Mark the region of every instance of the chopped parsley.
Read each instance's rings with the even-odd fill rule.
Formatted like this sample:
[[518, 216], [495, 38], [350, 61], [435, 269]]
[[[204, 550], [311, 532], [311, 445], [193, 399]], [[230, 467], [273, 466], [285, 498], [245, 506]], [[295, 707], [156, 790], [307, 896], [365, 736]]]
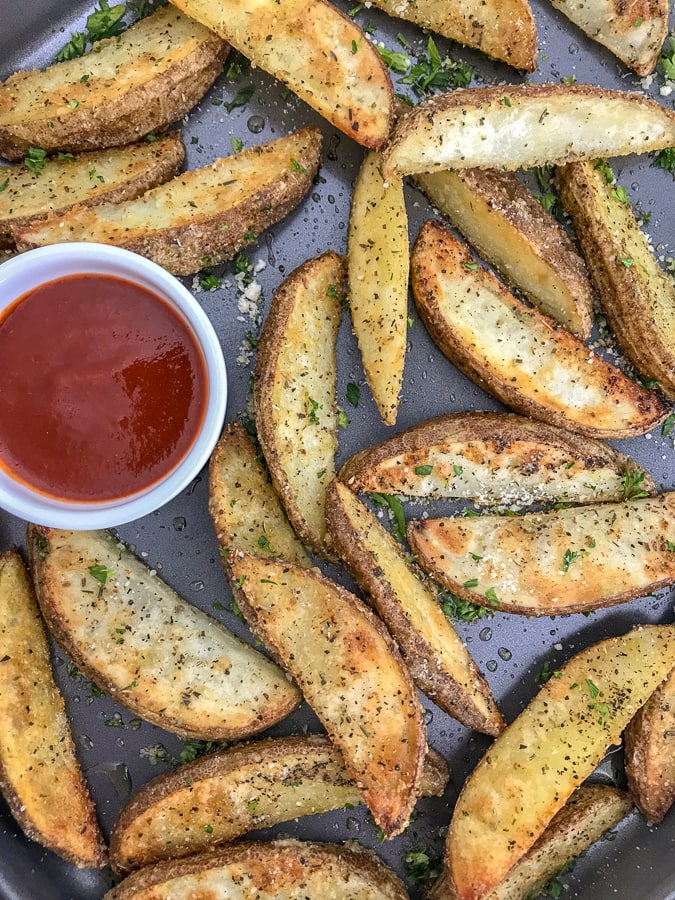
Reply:
[[240, 138], [236, 137], [231, 137], [230, 141], [232, 149], [234, 154], [237, 154], [242, 151], [243, 147], [243, 142]]
[[622, 498], [625, 500], [646, 498], [648, 494], [643, 488], [643, 484], [646, 472], [634, 470], [624, 470], [622, 478]]
[[6, 178], [4, 182], [0, 183], [0, 193], [4, 191], [8, 187], [9, 183], [9, 178]]
[[46, 156], [46, 151], [42, 149], [33, 147], [29, 147], [26, 152], [26, 155], [24, 159], [24, 165], [30, 172], [38, 177], [47, 165]]
[[221, 287], [221, 280], [209, 270], [204, 270], [199, 279], [200, 286], [205, 290], [214, 290]]
[[434, 468], [430, 465], [420, 465], [415, 467], [414, 471], [416, 475], [426, 476], [431, 474]]
[[437, 878], [441, 870], [441, 862], [439, 857], [431, 855], [426, 851], [421, 849], [411, 849], [405, 855], [406, 873], [407, 879], [414, 884], [426, 884]]
[[621, 185], [617, 185], [610, 193], [612, 198], [618, 202], [628, 204], [629, 202], [628, 196], [625, 188]]
[[480, 619], [493, 616], [493, 611], [483, 606], [465, 600], [449, 592], [443, 591], [441, 595], [442, 599], [441, 607], [443, 612], [447, 618], [461, 621], [467, 623], [472, 623]]
[[200, 757], [224, 748], [226, 745], [222, 742], [206, 740], [189, 740], [184, 742], [183, 747], [180, 752], [180, 763], [185, 764], [191, 762]]
[[500, 603], [498, 598], [494, 587], [490, 587], [485, 593], [484, 597], [485, 596], [491, 606], [499, 607]]
[[114, 571], [110, 570], [105, 566], [101, 564], [95, 564], [88, 567], [89, 574], [102, 585], [106, 584], [109, 575], [114, 575]]
[[675, 81], [675, 36], [670, 35], [667, 40], [659, 60], [662, 69], [665, 76], [668, 80]]
[[547, 683], [551, 677], [561, 678], [562, 674], [561, 670], [551, 670], [549, 662], [545, 660], [539, 672], [535, 677], [535, 680], [538, 684], [543, 685]]
[[375, 492], [371, 492], [370, 496], [375, 503], [379, 505], [388, 507], [393, 519], [393, 531], [396, 537], [403, 541], [406, 537], [406, 526], [404, 510], [399, 499], [392, 495]]
[[260, 548], [266, 550], [271, 553], [272, 551], [269, 541], [266, 535], [263, 534], [258, 537], [257, 543]]
[[408, 54], [399, 51], [395, 51], [382, 47], [376, 46], [386, 66], [393, 71], [400, 74], [406, 74], [409, 68], [411, 60]]
[[304, 175], [308, 175], [308, 170], [298, 162], [295, 158], [291, 158], [291, 167], [293, 171], [297, 171]]
[[343, 428], [347, 428], [349, 422], [347, 414], [343, 410], [339, 410], [337, 418], [337, 423], [339, 427]]
[[120, 4], [110, 7], [107, 0], [100, 0], [99, 8], [95, 9], [87, 18], [84, 32], [77, 32], [73, 33], [70, 40], [56, 55], [56, 61], [60, 62], [82, 56], [85, 52], [88, 44], [93, 44], [94, 42], [119, 35], [125, 30], [125, 25], [122, 20], [126, 10], [124, 4]]
[[406, 76], [399, 80], [400, 84], [410, 85], [414, 93], [419, 97], [423, 97], [437, 90], [446, 90], [450, 87], [467, 87], [471, 82], [473, 75], [472, 67], [464, 63], [448, 59], [443, 62], [433, 39], [429, 37], [427, 45], [427, 54], [421, 54]]
[[255, 86], [249, 85], [239, 90], [233, 99], [228, 103], [224, 105], [228, 112], [232, 112], [236, 108], [245, 106], [248, 103], [255, 91]]
[[675, 147], [670, 147], [662, 150], [657, 154], [653, 161], [652, 166], [661, 168], [671, 173], [675, 176]]
[[562, 568], [563, 573], [566, 573], [574, 562], [579, 559], [582, 553], [578, 551], [574, 551], [567, 549], [564, 554]]
[[360, 399], [360, 389], [358, 385], [352, 382], [347, 384], [346, 393], [346, 398], [349, 403], [354, 407], [358, 407]]
[[317, 410], [321, 408], [319, 402], [308, 396], [308, 411], [307, 415], [310, 423], [315, 425], [319, 424], [319, 418], [317, 414]]

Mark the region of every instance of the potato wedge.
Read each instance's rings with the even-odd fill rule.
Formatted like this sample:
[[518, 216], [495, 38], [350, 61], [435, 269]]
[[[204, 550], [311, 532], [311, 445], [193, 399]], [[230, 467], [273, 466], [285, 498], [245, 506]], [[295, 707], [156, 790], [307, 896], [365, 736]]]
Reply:
[[277, 493], [298, 536], [312, 551], [329, 560], [334, 558], [325, 541], [325, 489], [335, 475], [334, 457], [337, 447], [336, 365], [335, 342], [341, 314], [342, 285], [345, 277], [345, 262], [337, 253], [329, 252], [303, 264], [291, 274], [275, 292], [259, 341], [256, 363], [253, 398], [258, 437]]
[[607, 607], [650, 594], [675, 582], [675, 491], [651, 498], [642, 498], [619, 503], [597, 504], [511, 517], [490, 516], [445, 518], [411, 521], [408, 526], [408, 539], [420, 565], [450, 590], [465, 599], [506, 612], [530, 615], [560, 615]]
[[362, 450], [346, 461], [339, 472], [339, 479], [356, 492], [376, 492], [426, 498], [472, 499], [478, 505], [525, 505], [550, 502], [584, 503], [624, 499], [626, 484], [640, 480], [640, 490], [651, 495], [656, 493], [656, 487], [650, 475], [632, 460], [602, 442], [510, 413], [462, 412], [431, 419], [397, 434], [380, 444]]
[[174, 131], [153, 142], [142, 142], [129, 146], [85, 153], [65, 159], [50, 158], [44, 170], [35, 175], [21, 163], [1, 169], [0, 180], [7, 185], [0, 193], [0, 247], [13, 247], [12, 230], [26, 226], [49, 215], [62, 215], [77, 204], [88, 206], [106, 202], [115, 203], [134, 198], [175, 176], [179, 171], [184, 159], [184, 150], [180, 132]]
[[230, 423], [225, 428], [212, 454], [209, 472], [209, 507], [222, 557], [231, 549], [240, 549], [253, 555], [279, 557], [303, 566], [313, 566], [312, 562], [290, 526], [264, 465], [245, 429], [240, 423]]
[[48, 644], [32, 586], [18, 552], [11, 550], [0, 554], [0, 721], [0, 789], [13, 815], [26, 835], [79, 867], [101, 867], [107, 864], [107, 850], [97, 822], [95, 809], [76, 757], [73, 739], [62, 696], [53, 679]]
[[[339, 752], [325, 734], [276, 738], [236, 746], [200, 759], [158, 777], [142, 787], [123, 809], [111, 833], [111, 865], [121, 874], [164, 859], [174, 859], [205, 851], [255, 829], [364, 802], [361, 794], [350, 780]], [[420, 796], [441, 796], [449, 779], [447, 766], [440, 755], [428, 749], [420, 786]]]
[[330, 540], [404, 653], [406, 664], [417, 686], [442, 709], [468, 727], [496, 737], [503, 728], [504, 723], [488, 685], [450, 622], [444, 614], [436, 597], [408, 563], [402, 549], [375, 517], [344, 484], [334, 481], [328, 488], [326, 511]]
[[387, 147], [383, 151], [382, 170], [385, 178], [455, 168], [478, 167], [514, 169], [548, 164], [569, 162], [578, 159], [644, 153], [675, 145], [675, 113], [642, 94], [605, 89], [584, 84], [543, 83], [461, 89], [437, 95], [421, 103], [397, 124]]
[[403, 378], [406, 345], [409, 268], [410, 260], [407, 217], [402, 180], [397, 178], [385, 184], [381, 174], [379, 153], [373, 151], [364, 158], [353, 189], [349, 225], [347, 267], [350, 309], [354, 331], [357, 337], [367, 380], [383, 421], [387, 424], [395, 424]]
[[483, 259], [496, 268], [509, 284], [522, 292], [531, 303], [583, 340], [590, 335], [593, 310], [593, 292], [585, 264], [565, 230], [513, 173], [494, 170], [459, 169], [418, 175], [415, 181], [432, 203], [468, 241]]
[[672, 669], [675, 658], [675, 626], [641, 626], [621, 636], [601, 641], [571, 658], [545, 685], [515, 721], [498, 737], [466, 781], [458, 799], [447, 836], [444, 865], [445, 877], [458, 900], [481, 900], [490, 896], [525, 853], [529, 850], [573, 792], [602, 759], [609, 745], [619, 742], [623, 728]]
[[258, 900], [305, 900], [310, 897], [328, 900], [407, 900], [408, 895], [402, 883], [373, 853], [351, 846], [290, 840], [265, 842], [237, 843], [213, 853], [201, 854], [187, 859], [162, 862], [133, 873], [120, 884], [105, 894], [104, 900], [171, 900], [213, 897], [223, 898], [249, 897]]
[[404, 829], [417, 795], [426, 746], [426, 731], [416, 690], [396, 646], [380, 621], [359, 599], [317, 572], [279, 561], [258, 559], [237, 551], [228, 560], [239, 587], [237, 595], [239, 605], [252, 629], [295, 678], [308, 702], [343, 755], [347, 771], [358, 786], [377, 824], [388, 838]]
[[635, 0], [629, 4], [612, 0], [551, 0], [552, 5], [586, 33], [592, 39], [604, 46], [640, 76], [645, 76], [654, 71], [668, 33], [669, 0]]
[[182, 736], [214, 740], [234, 739], [255, 734], [285, 717], [300, 704], [300, 693], [274, 664], [234, 636], [222, 625], [185, 601], [107, 531], [73, 532], [32, 526], [28, 534], [29, 553], [40, 608], [54, 637], [82, 671], [102, 689], [144, 719]]
[[233, 256], [257, 234], [282, 218], [296, 207], [310, 187], [320, 161], [321, 135], [317, 128], [307, 128], [271, 142], [216, 161], [202, 168], [182, 174], [136, 199], [117, 204], [102, 204], [92, 208], [76, 208], [62, 216], [49, 218], [45, 222], [15, 230], [14, 236], [20, 250], [66, 241], [95, 241], [119, 246], [146, 256], [177, 275], [188, 275], [204, 267], [206, 259], [213, 265]]
[[[529, 900], [538, 896], [547, 883], [577, 857], [581, 855], [608, 830], [616, 826], [634, 808], [629, 794], [607, 785], [597, 784], [586, 784], [580, 786], [554, 817], [530, 849], [516, 864], [498, 887], [487, 896], [484, 900]], [[429, 900], [455, 900], [455, 895], [445, 879], [441, 877], [429, 895]]]
[[465, 3], [460, 0], [373, 0], [373, 5], [379, 7], [392, 16], [404, 19], [465, 45], [479, 50], [494, 58], [505, 62], [520, 70], [535, 71], [537, 54], [537, 35], [535, 19], [527, 0], [509, 0], [505, 2]]
[[556, 181], [563, 204], [571, 216], [606, 318], [621, 350], [641, 374], [658, 381], [660, 390], [671, 399], [675, 399], [675, 285], [660, 266], [644, 234], [638, 225], [630, 203], [617, 198], [616, 186], [608, 181], [606, 165], [583, 161], [559, 168], [556, 174]]
[[126, 144], [181, 118], [198, 102], [222, 70], [230, 46], [206, 28], [171, 7], [165, 7], [142, 19], [116, 38], [100, 42], [86, 56], [54, 64], [44, 71], [17, 72], [0, 85], [0, 156], [20, 160], [30, 146], [49, 151], [62, 150], [76, 152]]
[[423, 321], [440, 349], [465, 374], [516, 412], [595, 438], [629, 437], [647, 432], [664, 420], [670, 408], [658, 395], [639, 386], [617, 369], [589, 351], [577, 338], [512, 295], [491, 272], [476, 265], [466, 247], [438, 222], [429, 221], [422, 227], [412, 254], [411, 277], [414, 298]]
[[172, 0], [173, 4], [190, 16], [213, 30], [258, 66], [286, 84], [303, 100], [335, 126], [360, 144], [377, 150], [386, 142], [393, 117], [393, 89], [388, 71], [375, 47], [354, 22], [325, 0], [211, 0]]
[[626, 771], [630, 790], [636, 803], [651, 823], [659, 823], [675, 801], [675, 678], [672, 673], [664, 683], [658, 688], [629, 724], [624, 734]]

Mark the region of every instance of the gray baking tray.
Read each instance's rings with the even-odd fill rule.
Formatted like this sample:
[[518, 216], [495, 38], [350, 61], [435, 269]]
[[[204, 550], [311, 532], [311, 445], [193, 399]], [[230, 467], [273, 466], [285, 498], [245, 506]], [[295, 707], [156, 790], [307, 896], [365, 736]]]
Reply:
[[[264, 72], [249, 70], [237, 81], [223, 75], [183, 124], [189, 168], [231, 153], [233, 136], [250, 146], [313, 123], [325, 134], [321, 175], [300, 207], [246, 250], [262, 289], [260, 316], [265, 317], [272, 292], [299, 263], [328, 249], [345, 252], [351, 186], [364, 151], [329, 126]], [[673, 594], [668, 591], [603, 612], [537, 620], [497, 613], [472, 625], [456, 624], [510, 722], [537, 691], [536, 676], [546, 660], [554, 667], [583, 647], [603, 637], [620, 634], [636, 623], [673, 621]], [[78, 750], [106, 835], [128, 796], [179, 758], [184, 746], [179, 739], [147, 723], [138, 724], [131, 713], [105, 696], [94, 696], [89, 682], [69, 676], [68, 659], [54, 646], [55, 675], [64, 692]], [[349, 426], [340, 433], [339, 462], [366, 445], [433, 415], [468, 409], [500, 409], [499, 405], [462, 376], [431, 342], [410, 303], [411, 326], [401, 407], [396, 429], [387, 429], [380, 421], [366, 385], [357, 347], [347, 320], [342, 323], [338, 347], [338, 403], [348, 412]], [[219, 563], [218, 550], [207, 511], [207, 480], [204, 472], [187, 490], [159, 511], [118, 531], [179, 592], [250, 641], [248, 630], [230, 611], [231, 596]], [[420, 801], [413, 821], [401, 837], [383, 844], [363, 809], [345, 810], [289, 823], [259, 833], [336, 841], [356, 839], [377, 853], [405, 878], [405, 852], [421, 848], [440, 856], [454, 801], [465, 778], [490, 743], [488, 739], [465, 729], [425, 699], [430, 743], [451, 763], [452, 779], [445, 797]], [[660, 827], [651, 830], [635, 812], [610, 837], [598, 843], [564, 878], [564, 896], [596, 900], [664, 900], [675, 897], [675, 814], [671, 813]], [[79, 871], [25, 838], [0, 800], [0, 899], [5, 900], [97, 900], [114, 881], [108, 872]], [[30, 3], [0, 0], [0, 79], [16, 69], [47, 65], [94, 8], [88, 0], [34, 0]], [[539, 31], [539, 64], [532, 81], [558, 80], [574, 74], [577, 81], [625, 89], [640, 89], [640, 81], [602, 48], [590, 42], [544, 0], [532, 0]], [[231, 265], [216, 267], [224, 287], [196, 293], [221, 338], [230, 380], [227, 420], [243, 416], [248, 408], [251, 364], [238, 364], [247, 332], [257, 334], [260, 322], [248, 310], [241, 312]], [[673, 176], [650, 166], [650, 158], [613, 160], [613, 166], [631, 201], [652, 214], [648, 229], [664, 261], [674, 256]], [[675, 489], [675, 444], [660, 431], [616, 445], [649, 469], [661, 489]], [[401, 50], [400, 34], [413, 58], [426, 49], [427, 37], [420, 29], [364, 7], [355, 18], [389, 49]], [[475, 67], [474, 83], [521, 82], [525, 76], [438, 37], [438, 50]], [[411, 240], [433, 211], [419, 192], [407, 186]], [[24, 544], [24, 523], [0, 511], [0, 548]], [[305, 707], [271, 731], [277, 735], [321, 728], [313, 714]], [[594, 778], [622, 784], [621, 752], [609, 753]], [[248, 84], [256, 89], [246, 105], [228, 112], [225, 105]], [[355, 409], [345, 399], [349, 381], [361, 386], [361, 400]], [[660, 96], [661, 76], [647, 89], [651, 96], [672, 107], [672, 97]], [[407, 881], [412, 897], [423, 896], [420, 888]], [[333, 569], [330, 574], [349, 585], [349, 578]], [[357, 4], [339, 2], [346, 12]]]

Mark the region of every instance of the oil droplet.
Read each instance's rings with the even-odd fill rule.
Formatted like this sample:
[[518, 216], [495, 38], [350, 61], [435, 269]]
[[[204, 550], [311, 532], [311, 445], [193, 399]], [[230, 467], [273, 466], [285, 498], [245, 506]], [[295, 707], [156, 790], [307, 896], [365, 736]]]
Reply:
[[330, 194], [327, 197], [328, 202], [333, 205], [335, 204], [336, 200], [334, 196]]
[[488, 627], [484, 627], [479, 633], [479, 638], [483, 641], [487, 641], [491, 640], [493, 634], [492, 629]]
[[639, 190], [639, 184], [638, 182], [635, 182], [631, 183], [631, 189], [636, 192], [637, 191]]
[[326, 153], [328, 159], [332, 161], [337, 161], [338, 158], [337, 153], [340, 141], [340, 136], [335, 133], [329, 141]]
[[346, 821], [346, 826], [349, 830], [360, 831], [361, 824], [360, 824], [359, 820], [353, 817], [348, 817]]
[[570, 43], [570, 44], [568, 48], [570, 54], [575, 55], [579, 53], [579, 49], [580, 49], [578, 44], [574, 42]]
[[91, 768], [89, 772], [101, 773], [107, 777], [110, 781], [120, 799], [124, 799], [130, 795], [131, 791], [131, 777], [127, 765], [121, 762], [117, 763], [112, 763], [102, 762]]
[[94, 745], [93, 741], [86, 735], [80, 734], [78, 737], [78, 741], [81, 746], [86, 749], [93, 749]]
[[172, 523], [174, 530], [179, 532], [184, 530], [187, 526], [187, 522], [185, 518], [181, 516], [178, 516], [173, 519]]
[[190, 587], [193, 591], [198, 592], [204, 589], [204, 582], [200, 580], [196, 580], [190, 583]]
[[509, 661], [512, 657], [511, 651], [506, 648], [502, 647], [498, 649], [498, 654], [502, 660]]
[[433, 719], [433, 712], [430, 710], [425, 710], [424, 715], [424, 722], [426, 725], [430, 725], [432, 723]]
[[258, 134], [262, 132], [265, 126], [265, 121], [263, 117], [259, 115], [252, 115], [247, 122], [247, 127], [251, 133]]
[[273, 233], [268, 230], [265, 235], [265, 241], [268, 253], [268, 264], [273, 267], [277, 266], [276, 265], [276, 259], [273, 248], [273, 245], [275, 237]]
[[486, 666], [487, 670], [491, 672], [495, 672], [498, 668], [498, 664], [496, 660], [491, 660], [487, 661]]

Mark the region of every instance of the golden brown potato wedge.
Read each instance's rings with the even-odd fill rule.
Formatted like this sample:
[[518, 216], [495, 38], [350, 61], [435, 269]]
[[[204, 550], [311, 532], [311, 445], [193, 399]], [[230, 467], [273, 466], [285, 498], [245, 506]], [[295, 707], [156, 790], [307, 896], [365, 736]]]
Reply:
[[646, 433], [666, 418], [670, 407], [656, 394], [643, 388], [584, 346], [577, 338], [511, 294], [490, 271], [478, 266], [464, 245], [438, 222], [430, 221], [423, 226], [414, 247], [411, 264], [413, 294], [422, 319], [437, 345], [461, 371], [516, 412], [596, 438], [627, 437]]
[[82, 672], [105, 691], [141, 717], [181, 736], [224, 741], [252, 735], [284, 718], [300, 704], [300, 693], [277, 667], [206, 614], [186, 602], [111, 534], [102, 531], [76, 532], [29, 526], [28, 541], [30, 558], [40, 607], [52, 634]]
[[345, 276], [345, 261], [335, 253], [328, 252], [303, 264], [290, 275], [274, 293], [258, 346], [253, 395], [256, 425], [261, 446], [277, 493], [296, 532], [305, 545], [321, 556], [332, 560], [332, 554], [325, 542], [325, 490], [335, 474], [334, 458], [337, 447], [337, 422], [335, 341], [341, 314], [342, 287]]
[[303, 900], [320, 897], [335, 900], [407, 900], [408, 895], [402, 883], [373, 853], [344, 845], [278, 840], [264, 843], [236, 843], [213, 853], [201, 854], [187, 859], [162, 862], [133, 873], [105, 895], [104, 900], [148, 900], [191, 899], [249, 897], [258, 900]]
[[228, 45], [208, 29], [169, 6], [158, 10], [140, 21], [116, 38], [99, 42], [86, 56], [54, 64], [43, 71], [17, 72], [0, 86], [0, 154], [10, 159], [21, 159], [29, 146], [50, 151], [81, 151], [120, 145], [134, 141], [181, 118], [198, 102], [220, 73], [229, 49]]
[[470, 88], [437, 95], [421, 103], [398, 123], [383, 154], [382, 169], [385, 178], [453, 168], [480, 167], [514, 169], [592, 158], [642, 153], [675, 146], [675, 113], [642, 94], [605, 89], [585, 84], [544, 83]]
[[660, 266], [644, 234], [638, 225], [630, 201], [622, 199], [615, 186], [606, 176], [612, 173], [605, 164], [582, 161], [559, 168], [556, 174], [556, 181], [563, 204], [571, 217], [595, 285], [601, 306], [620, 348], [641, 374], [658, 381], [660, 390], [671, 399], [675, 399], [675, 285]]
[[675, 582], [675, 491], [654, 497], [514, 516], [457, 517], [411, 521], [408, 527], [408, 539], [420, 565], [453, 592], [465, 599], [506, 612], [534, 615], [567, 614], [611, 606], [649, 594]]
[[638, 712], [627, 728], [624, 736], [625, 744], [626, 773], [630, 790], [636, 803], [651, 823], [659, 823], [675, 801], [675, 678], [672, 673]]
[[441, 708], [468, 727], [496, 737], [505, 724], [487, 684], [452, 625], [445, 616], [436, 597], [407, 561], [402, 549], [375, 517], [344, 484], [334, 481], [328, 488], [326, 511], [330, 540], [404, 653], [406, 663], [417, 686]]
[[[498, 887], [487, 895], [485, 900], [529, 900], [538, 896], [547, 883], [577, 857], [581, 855], [608, 830], [616, 826], [634, 808], [629, 794], [607, 785], [587, 784], [579, 787], [554, 817], [531, 848], [516, 864]], [[456, 896], [445, 878], [440, 878], [429, 895], [429, 900], [455, 900]]]
[[349, 225], [347, 267], [349, 292], [349, 304], [354, 331], [358, 340], [366, 376], [381, 417], [386, 424], [394, 424], [396, 420], [405, 362], [409, 269], [410, 260], [407, 216], [401, 179], [395, 178], [384, 184], [380, 167], [380, 154], [374, 151], [365, 156], [353, 189]]
[[373, 0], [373, 5], [380, 7], [390, 15], [410, 21], [460, 43], [477, 49], [496, 59], [503, 61], [519, 69], [534, 71], [536, 67], [537, 51], [537, 36], [535, 19], [527, 0], [507, 0], [503, 2], [465, 3], [460, 0]]
[[241, 423], [230, 423], [225, 428], [212, 454], [209, 473], [209, 508], [222, 556], [226, 557], [228, 550], [240, 549], [253, 555], [279, 557], [304, 566], [313, 564], [291, 527], [271, 483], [262, 459]]
[[310, 187], [320, 161], [321, 133], [315, 128], [307, 128], [271, 142], [216, 161], [205, 167], [182, 174], [136, 199], [117, 204], [102, 204], [92, 208], [76, 208], [62, 216], [50, 218], [43, 223], [14, 230], [17, 247], [22, 250], [65, 241], [95, 241], [123, 247], [150, 258], [174, 274], [185, 275], [232, 257], [258, 233], [281, 219], [296, 207]]
[[106, 202], [115, 203], [134, 198], [177, 174], [184, 160], [184, 150], [180, 132], [174, 131], [153, 142], [141, 142], [123, 147], [90, 152], [65, 158], [53, 157], [48, 160], [44, 169], [36, 174], [31, 172], [21, 163], [0, 170], [0, 183], [6, 185], [0, 193], [0, 247], [13, 246], [12, 230], [26, 226], [49, 215], [62, 215], [77, 204], [88, 206]]
[[[205, 851], [232, 840], [251, 830], [363, 802], [362, 796], [347, 774], [342, 757], [325, 734], [276, 738], [236, 746], [208, 756], [157, 777], [143, 787], [124, 807], [111, 833], [111, 864], [115, 870], [122, 873], [166, 859], [174, 859]], [[419, 790], [421, 796], [441, 796], [449, 779], [447, 766], [440, 755], [428, 749]]]
[[508, 283], [522, 292], [531, 303], [582, 339], [588, 338], [591, 330], [593, 307], [593, 293], [586, 266], [565, 230], [530, 191], [511, 172], [468, 168], [417, 175], [415, 181], [432, 203], [470, 243], [482, 258], [497, 269]]
[[103, 867], [107, 861], [106, 847], [96, 819], [95, 809], [76, 757], [73, 739], [62, 696], [54, 681], [50, 661], [49, 649], [34, 592], [19, 554], [12, 550], [0, 554], [0, 749], [0, 789], [13, 815], [27, 836], [80, 867]]
[[668, 31], [669, 0], [634, 0], [630, 4], [615, 0], [551, 0], [552, 5], [559, 10], [591, 38], [607, 48], [641, 77], [654, 71]]
[[364, 603], [314, 570], [307, 570], [282, 561], [257, 559], [237, 551], [228, 560], [238, 587], [237, 600], [250, 626], [294, 677], [308, 702], [343, 755], [347, 771], [358, 786], [374, 818], [386, 836], [392, 837], [404, 829], [417, 795], [426, 746], [426, 734], [421, 708], [413, 682], [393, 640], [380, 622]]
[[501, 504], [518, 505], [552, 502], [584, 503], [624, 499], [626, 484], [639, 480], [641, 492], [656, 494], [656, 487], [650, 475], [632, 460], [602, 442], [514, 414], [486, 412], [461, 412], [431, 419], [397, 434], [380, 444], [362, 450], [346, 461], [338, 477], [355, 492], [376, 492], [426, 498], [470, 499], [479, 505]]
[[602, 641], [575, 655], [548, 681], [516, 720], [498, 737], [466, 781], [457, 802], [446, 841], [444, 878], [458, 900], [477, 900], [488, 897], [529, 850], [574, 791], [602, 759], [609, 745], [619, 742], [623, 728], [672, 669], [675, 659], [675, 626], [640, 626], [623, 635]]
[[378, 150], [387, 140], [393, 115], [393, 89], [387, 69], [374, 45], [354, 22], [325, 0], [287, 0], [282, 4], [274, 0], [171, 0], [185, 13], [213, 30], [258, 66], [286, 84], [300, 97], [335, 126], [364, 146]]

